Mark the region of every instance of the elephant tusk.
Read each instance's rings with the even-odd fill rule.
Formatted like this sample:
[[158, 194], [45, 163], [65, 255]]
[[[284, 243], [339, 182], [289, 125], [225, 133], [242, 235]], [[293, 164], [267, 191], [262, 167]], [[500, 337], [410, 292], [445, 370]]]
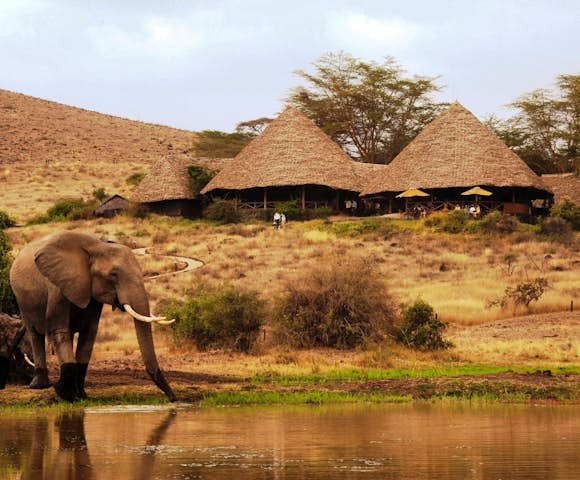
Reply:
[[142, 315], [138, 313], [128, 304], [124, 304], [123, 306], [130, 315], [137, 320], [147, 323], [157, 323], [161, 325], [167, 325], [171, 324], [175, 321], [174, 319], [170, 320], [166, 320], [166, 317], [156, 317], [150, 316], [150, 317]]
[[34, 368], [35, 366], [31, 359], [29, 358], [27, 354], [24, 354], [24, 359], [26, 362], [27, 363]]

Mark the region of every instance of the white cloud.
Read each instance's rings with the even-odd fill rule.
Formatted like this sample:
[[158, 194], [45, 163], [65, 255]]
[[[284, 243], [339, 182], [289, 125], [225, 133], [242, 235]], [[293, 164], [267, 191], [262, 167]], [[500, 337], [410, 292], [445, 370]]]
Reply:
[[177, 18], [154, 16], [146, 17], [136, 28], [109, 24], [88, 27], [87, 31], [90, 39], [97, 50], [101, 55], [114, 58], [125, 57], [155, 57], [161, 59], [177, 59], [185, 57], [198, 50], [216, 45], [242, 40], [249, 32], [231, 27], [220, 12], [198, 12]]
[[423, 25], [400, 18], [374, 18], [362, 13], [342, 11], [329, 14], [326, 24], [326, 34], [343, 48], [354, 46], [361, 46], [367, 50], [383, 50], [387, 48], [391, 51], [401, 51], [417, 43], [433, 36], [434, 31]]
[[17, 36], [33, 36], [37, 33], [34, 27], [34, 19], [36, 15], [45, 9], [46, 5], [41, 0], [0, 0], [0, 37]]

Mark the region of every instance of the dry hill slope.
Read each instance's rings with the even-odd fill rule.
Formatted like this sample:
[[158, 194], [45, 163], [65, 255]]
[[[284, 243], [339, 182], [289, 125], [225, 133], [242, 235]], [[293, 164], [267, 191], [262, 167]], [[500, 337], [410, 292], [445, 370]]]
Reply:
[[0, 163], [60, 161], [98, 162], [103, 161], [132, 161], [150, 163], [167, 153], [170, 144], [175, 151], [182, 152], [191, 149], [195, 136], [194, 132], [134, 121], [77, 108], [0, 89]]
[[0, 208], [22, 221], [44, 212], [57, 200], [64, 197], [91, 197], [93, 190], [103, 187], [111, 194], [129, 195], [131, 187], [126, 184], [127, 177], [134, 173], [148, 173], [151, 164], [167, 154], [169, 150], [181, 154], [191, 151], [197, 136], [194, 132], [115, 117], [24, 95], [0, 89]]

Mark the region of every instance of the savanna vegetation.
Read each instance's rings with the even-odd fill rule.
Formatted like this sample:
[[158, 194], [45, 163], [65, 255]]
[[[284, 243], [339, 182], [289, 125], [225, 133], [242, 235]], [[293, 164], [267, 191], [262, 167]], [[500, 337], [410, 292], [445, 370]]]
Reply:
[[[148, 247], [149, 255], [138, 257], [146, 277], [180, 270], [179, 261], [166, 256], [185, 256], [201, 260], [204, 266], [186, 273], [163, 276], [146, 281], [154, 313], [168, 312], [177, 319], [173, 327], [158, 327], [155, 336], [167, 369], [244, 378], [263, 378], [259, 390], [277, 389], [279, 376], [297, 380], [313, 375], [333, 384], [352, 371], [362, 378], [384, 372], [385, 377], [400, 369], [416, 372], [433, 369], [445, 376], [459, 367], [467, 369], [483, 366], [504, 372], [567, 369], [570, 373], [580, 370], [580, 350], [577, 313], [568, 313], [571, 301], [579, 302], [578, 234], [561, 238], [545, 235], [539, 226], [509, 220], [509, 231], [493, 229], [468, 218], [459, 234], [442, 227], [447, 221], [336, 218], [289, 223], [282, 231], [261, 220], [226, 225], [207, 220], [189, 221], [151, 215], [143, 219], [121, 216], [111, 220], [79, 220], [26, 226], [7, 230], [15, 252], [27, 242], [63, 228], [93, 232], [135, 247]], [[139, 367], [139, 351], [126, 316], [104, 309], [93, 361], [102, 368]], [[536, 301], [490, 305], [490, 301], [498, 299], [539, 277], [548, 282]], [[213, 396], [210, 383], [203, 389]]]

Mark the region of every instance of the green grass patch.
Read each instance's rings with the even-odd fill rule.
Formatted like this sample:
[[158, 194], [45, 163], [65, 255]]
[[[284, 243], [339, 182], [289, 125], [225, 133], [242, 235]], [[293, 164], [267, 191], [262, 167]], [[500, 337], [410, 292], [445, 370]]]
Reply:
[[274, 405], [281, 404], [285, 405], [306, 404], [313, 404], [317, 405], [333, 403], [359, 403], [363, 402], [382, 403], [401, 403], [408, 402], [412, 400], [411, 396], [398, 395], [389, 395], [379, 392], [363, 392], [359, 393], [326, 391], [273, 392], [269, 391], [260, 392], [254, 391], [239, 391], [235, 392], [209, 392], [204, 394], [201, 404], [205, 406], [230, 405]]
[[[537, 371], [539, 367], [526, 367], [479, 365], [453, 365], [435, 368], [415, 369], [356, 369], [334, 370], [324, 373], [300, 375], [292, 375], [271, 371], [260, 372], [253, 375], [251, 379], [252, 383], [257, 384], [268, 383], [278, 385], [322, 385], [348, 381], [353, 382], [359, 382], [388, 379], [441, 377], [475, 375], [487, 375], [507, 372], [530, 373]], [[559, 367], [549, 368], [553, 373], [580, 373], [580, 366]]]

